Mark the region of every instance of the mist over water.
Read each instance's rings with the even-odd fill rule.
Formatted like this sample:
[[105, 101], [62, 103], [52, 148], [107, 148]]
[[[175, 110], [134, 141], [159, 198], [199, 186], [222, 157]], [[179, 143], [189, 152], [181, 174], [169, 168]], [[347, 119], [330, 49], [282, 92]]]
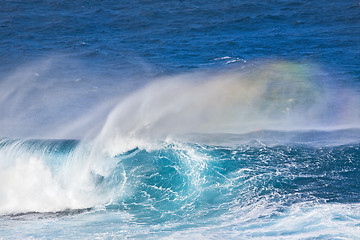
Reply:
[[[57, 65], [49, 60], [19, 70], [1, 82], [4, 87], [1, 101], [2, 115], [2, 136], [6, 137], [1, 142], [2, 183], [1, 192], [3, 199], [0, 211], [4, 214], [30, 212], [51, 212], [69, 209], [84, 209], [119, 201], [127, 190], [128, 173], [121, 162], [144, 150], [152, 152], [168, 148], [189, 159], [191, 167], [199, 158], [202, 165], [208, 154], [200, 155], [189, 146], [187, 140], [194, 143], [213, 142], [222, 145], [230, 142], [231, 134], [234, 142], [247, 144], [251, 140], [283, 144], [296, 141], [304, 131], [346, 130], [334, 134], [343, 137], [335, 145], [357, 141], [348, 128], [359, 128], [359, 95], [349, 87], [339, 83], [315, 64], [284, 61], [260, 61], [231, 68], [213, 71], [198, 71], [153, 79], [124, 96], [111, 85], [92, 86], [91, 79], [83, 84], [82, 79], [67, 78], [52, 72]], [[10, 140], [8, 137], [66, 139], [77, 137], [79, 141], [37, 140]], [[300, 140], [304, 143], [321, 137], [320, 133], [309, 134]], [[334, 136], [323, 134], [326, 145], [333, 144]], [[14, 86], [10, 83], [22, 80]], [[22, 199], [28, 199], [26, 204]]]
[[[20, 67], [2, 79], [0, 105], [1, 113], [1, 136], [35, 138], [94, 138], [98, 133], [105, 138], [111, 135], [123, 138], [165, 138], [174, 134], [199, 133], [244, 133], [263, 129], [276, 130], [329, 129], [358, 127], [359, 119], [359, 93], [343, 79], [336, 78], [313, 63], [300, 63], [278, 60], [255, 61], [223, 69], [195, 71], [188, 73], [157, 77], [151, 77], [144, 72], [137, 82], [125, 82], [124, 78], [112, 79], [108, 76], [104, 76], [100, 85], [97, 81], [102, 77], [83, 68], [79, 62], [69, 60], [63, 57], [49, 59]], [[82, 70], [75, 73], [71, 71], [75, 66]]]
[[[225, 71], [192, 73], [163, 78], [152, 82], [143, 88], [135, 92], [116, 106], [109, 116], [100, 136], [104, 142], [109, 138], [111, 143], [128, 142], [135, 140], [142, 140], [147, 141], [159, 138], [163, 139], [177, 134], [198, 133], [244, 133], [262, 130], [280, 130], [284, 131], [338, 129], [359, 126], [359, 95], [349, 87], [340, 84], [317, 66], [309, 63], [305, 64], [282, 61], [264, 61]], [[119, 141], [114, 141], [117, 137]]]
[[[80, 139], [86, 136], [94, 136], [101, 127], [109, 112], [126, 94], [146, 81], [136, 75], [133, 81], [127, 81], [127, 76], [106, 74], [100, 73], [88, 68], [80, 62], [65, 56], [54, 56], [46, 59], [22, 65], [3, 76], [0, 82], [0, 109], [2, 113], [0, 117], [1, 126], [0, 131], [1, 136], [5, 137], [40, 138], [75, 138]], [[142, 77], [146, 76], [145, 69]]]
[[79, 0], [75, 2], [57, 1], [2, 1], [0, 13], [0, 239], [315, 239], [358, 239], [360, 235], [360, 84], [359, 80], [360, 6], [358, 0], [340, 1], [248, 1], [102, 1], [92, 2]]

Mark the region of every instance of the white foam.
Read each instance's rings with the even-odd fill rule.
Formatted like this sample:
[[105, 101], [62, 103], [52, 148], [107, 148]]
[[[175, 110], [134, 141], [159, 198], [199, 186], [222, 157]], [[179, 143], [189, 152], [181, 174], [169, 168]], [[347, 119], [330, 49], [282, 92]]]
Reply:
[[114, 165], [107, 162], [105, 157], [94, 154], [81, 144], [74, 151], [62, 156], [61, 163], [57, 164], [52, 156], [57, 153], [41, 154], [42, 150], [33, 152], [24, 146], [24, 141], [19, 141], [0, 148], [0, 215], [17, 213], [38, 212], [53, 212], [62, 211], [68, 209], [81, 209], [94, 207], [105, 203], [109, 201], [114, 197], [111, 193], [111, 189], [96, 189], [96, 176], [105, 176]]
[[[259, 211], [254, 210], [246, 211], [246, 209], [238, 209], [244, 212], [241, 216], [231, 216], [231, 219], [225, 219], [215, 224], [183, 231], [176, 231], [171, 236], [167, 236], [166, 239], [197, 239], [198, 235], [203, 239], [225, 238], [228, 239], [301, 239], [315, 238], [336, 239], [358, 239], [360, 235], [360, 204], [312, 204], [302, 203], [293, 205], [286, 211], [282, 213], [274, 211], [270, 204], [261, 205], [258, 209]], [[213, 219], [214, 223], [221, 219]]]
[[4, 214], [24, 212], [50, 212], [68, 209], [72, 209], [88, 207], [83, 201], [75, 196], [74, 193], [63, 187], [61, 183], [46, 165], [43, 160], [35, 157], [30, 157], [27, 159], [16, 159], [16, 163], [12, 166], [4, 169], [0, 169], [0, 214]]

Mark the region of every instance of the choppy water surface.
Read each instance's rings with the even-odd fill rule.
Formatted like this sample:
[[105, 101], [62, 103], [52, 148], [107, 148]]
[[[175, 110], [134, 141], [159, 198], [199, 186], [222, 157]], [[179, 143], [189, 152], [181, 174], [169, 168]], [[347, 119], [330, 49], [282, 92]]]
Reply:
[[0, 217], [0, 238], [9, 239], [230, 239], [360, 239], [360, 84], [360, 3], [356, 1], [283, 1], [93, 1], [0, 1]]

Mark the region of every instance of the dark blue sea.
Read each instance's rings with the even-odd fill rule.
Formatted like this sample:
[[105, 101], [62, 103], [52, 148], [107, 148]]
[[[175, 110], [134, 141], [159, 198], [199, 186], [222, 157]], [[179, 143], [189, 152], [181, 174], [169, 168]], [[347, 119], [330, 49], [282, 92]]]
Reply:
[[360, 0], [276, 0], [260, 1], [256, 0], [200, 1], [176, 0], [108, 1], [0, 0], [0, 239], [360, 239]]

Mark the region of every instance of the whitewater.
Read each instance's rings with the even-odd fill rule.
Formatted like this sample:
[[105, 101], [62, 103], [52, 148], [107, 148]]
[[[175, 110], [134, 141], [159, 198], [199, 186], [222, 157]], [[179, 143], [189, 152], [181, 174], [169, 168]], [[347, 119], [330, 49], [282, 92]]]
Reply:
[[288, 0], [266, 1], [95, 1], [7, 1], [1, 1], [0, 21], [0, 239], [360, 239], [360, 83], [359, 79], [360, 7], [358, 0], [340, 1], [298, 1]]
[[[17, 238], [35, 237], [56, 238], [186, 238], [289, 238], [356, 238], [359, 234], [359, 160], [360, 155], [359, 98], [356, 92], [335, 82], [323, 81], [327, 76], [317, 65], [280, 61], [255, 62], [250, 66], [218, 71], [189, 73], [157, 79], [139, 88], [109, 108], [101, 128], [91, 129], [80, 139], [59, 140], [7, 137], [0, 140], [1, 177], [0, 194], [1, 234], [7, 238], [16, 234]], [[74, 230], [63, 234], [57, 229], [75, 223]], [[66, 124], [64, 132], [74, 128], [71, 124]], [[21, 233], [16, 230], [18, 225], [22, 226]], [[26, 127], [17, 129], [27, 132]], [[11, 96], [5, 100], [12, 102]]]

